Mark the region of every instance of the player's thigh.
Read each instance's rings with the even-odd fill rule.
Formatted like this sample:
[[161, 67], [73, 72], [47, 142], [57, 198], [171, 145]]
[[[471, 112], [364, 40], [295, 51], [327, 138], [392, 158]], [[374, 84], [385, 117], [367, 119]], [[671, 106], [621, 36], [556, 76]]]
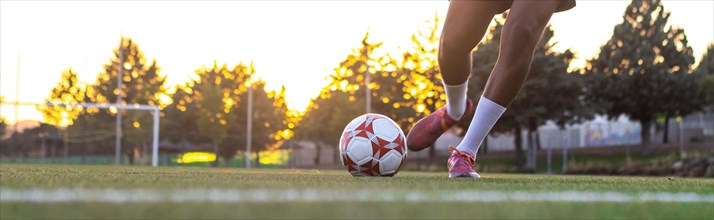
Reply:
[[525, 51], [529, 51], [531, 54], [535, 47], [551, 17], [561, 2], [557, 0], [544, 0], [540, 1], [514, 1], [512, 5], [502, 31], [501, 38], [501, 42], [499, 56], [499, 61], [510, 63], [518, 61], [530, 62], [530, 56], [523, 56]]
[[[514, 1], [511, 6], [507, 19], [504, 25], [504, 31], [516, 31], [519, 33], [513, 33], [519, 35], [524, 35], [528, 36], [534, 32], [539, 38], [550, 19], [553, 14], [562, 2], [561, 0], [541, 0], [537, 1]], [[522, 32], [531, 32], [529, 33], [520, 33]]]
[[451, 0], [444, 24], [441, 37], [441, 46], [442, 50], [456, 50], [462, 52], [464, 51], [469, 52], [482, 39], [494, 15], [501, 13], [510, 7], [510, 1], [489, 1], [467, 0]]

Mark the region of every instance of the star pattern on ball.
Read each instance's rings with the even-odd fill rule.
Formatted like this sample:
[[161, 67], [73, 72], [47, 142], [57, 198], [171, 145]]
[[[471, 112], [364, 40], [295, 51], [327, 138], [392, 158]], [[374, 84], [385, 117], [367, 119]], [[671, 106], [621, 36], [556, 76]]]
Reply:
[[[392, 154], [397, 155], [400, 159], [398, 166], [399, 168], [404, 163], [403, 158], [406, 154], [405, 139], [403, 135], [396, 135], [393, 140], [387, 140], [383, 134], [377, 135], [380, 131], [375, 131], [375, 122], [381, 119], [392, 120], [385, 116], [374, 114], [367, 114], [356, 126], [350, 129], [346, 129], [342, 134], [339, 148], [341, 152], [340, 156], [342, 161], [343, 165], [347, 167], [349, 172], [354, 176], [393, 176], [397, 172], [388, 171], [383, 175], [381, 166], [382, 160], [394, 160], [390, 157], [384, 158], [388, 155]], [[359, 159], [361, 161], [356, 161], [351, 158], [355, 155], [349, 152], [353, 148], [349, 145], [356, 143], [369, 143], [365, 147], [369, 147], [371, 152], [370, 159], [366, 161]], [[355, 137], [361, 139], [360, 142], [354, 142]]]
[[379, 163], [377, 160], [373, 160], [372, 162], [366, 163], [362, 165], [360, 165], [360, 168], [362, 168], [360, 171], [362, 174], [370, 176], [380, 176]]

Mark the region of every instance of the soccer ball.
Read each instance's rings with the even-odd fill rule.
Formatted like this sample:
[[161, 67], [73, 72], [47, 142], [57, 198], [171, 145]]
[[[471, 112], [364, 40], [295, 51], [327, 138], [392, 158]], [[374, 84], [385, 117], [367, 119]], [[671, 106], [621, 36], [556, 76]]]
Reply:
[[386, 116], [379, 114], [364, 114], [354, 119], [347, 125], [342, 133], [339, 144], [340, 158], [343, 164], [353, 176], [392, 176], [396, 174], [401, 166], [407, 154], [406, 144], [406, 140], [403, 132], [395, 122]]

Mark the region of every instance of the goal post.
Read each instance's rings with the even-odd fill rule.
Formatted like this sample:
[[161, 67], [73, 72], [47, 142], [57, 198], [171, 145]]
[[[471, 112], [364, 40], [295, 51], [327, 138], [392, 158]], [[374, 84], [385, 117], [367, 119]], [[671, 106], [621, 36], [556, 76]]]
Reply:
[[153, 105], [133, 104], [120, 105], [116, 104], [85, 103], [42, 103], [20, 102], [14, 102], [0, 101], [0, 105], [34, 106], [50, 106], [75, 107], [105, 109], [128, 110], [141, 110], [148, 111], [152, 114], [153, 118], [152, 147], [151, 164], [154, 168], [158, 166], [158, 157], [159, 137], [159, 133], [160, 111], [158, 107]]

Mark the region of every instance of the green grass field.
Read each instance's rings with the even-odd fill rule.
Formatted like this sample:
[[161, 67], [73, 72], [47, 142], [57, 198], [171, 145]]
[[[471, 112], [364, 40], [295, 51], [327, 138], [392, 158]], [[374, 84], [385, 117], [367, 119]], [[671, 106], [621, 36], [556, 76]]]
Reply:
[[[482, 179], [447, 179], [445, 173], [401, 172], [393, 178], [356, 178], [343, 171], [306, 170], [238, 169], [183, 167], [160, 167], [37, 165], [0, 164], [0, 219], [15, 219], [59, 218], [66, 219], [90, 218], [187, 219], [212, 218], [395, 218], [404, 219], [423, 218], [432, 219], [455, 218], [549, 218], [572, 219], [586, 218], [623, 219], [714, 219], [714, 179], [697, 179], [657, 177], [632, 177], [484, 174]], [[74, 198], [60, 201], [47, 201], [62, 198]], [[455, 195], [463, 195], [458, 199], [451, 199]], [[671, 201], [670, 194], [677, 198]]]

